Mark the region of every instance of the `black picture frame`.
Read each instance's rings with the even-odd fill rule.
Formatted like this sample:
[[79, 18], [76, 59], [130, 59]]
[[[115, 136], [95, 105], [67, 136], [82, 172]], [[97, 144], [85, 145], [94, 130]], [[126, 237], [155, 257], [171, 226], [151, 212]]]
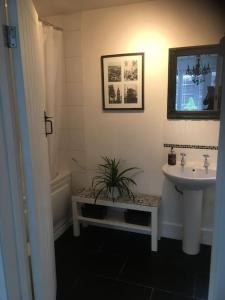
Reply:
[[116, 110], [124, 110], [130, 111], [134, 110], [143, 111], [144, 109], [144, 51], [139, 53], [131, 53], [108, 55], [101, 56], [101, 66], [102, 88], [102, 108], [109, 111]]
[[219, 93], [217, 88], [215, 97], [217, 97], [218, 101], [218, 110], [210, 111], [207, 110], [203, 111], [176, 111], [175, 107], [176, 103], [176, 85], [177, 63], [177, 57], [182, 56], [187, 56], [209, 54], [219, 54], [219, 44], [215, 44], [211, 45], [206, 45], [186, 47], [174, 48], [169, 48], [169, 54], [168, 77], [168, 87], [167, 110], [167, 119], [214, 119], [216, 120], [220, 118], [220, 98]]

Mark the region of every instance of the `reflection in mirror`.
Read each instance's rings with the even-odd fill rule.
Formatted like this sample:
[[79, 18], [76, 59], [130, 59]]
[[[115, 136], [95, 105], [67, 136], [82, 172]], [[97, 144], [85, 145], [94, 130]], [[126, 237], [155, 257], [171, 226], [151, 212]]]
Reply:
[[168, 118], [181, 118], [190, 119], [195, 118], [214, 119], [219, 118], [219, 105], [220, 105], [218, 96], [218, 78], [217, 74], [219, 57], [217, 44], [210, 46], [204, 46], [170, 49], [169, 66], [169, 77], [168, 100]]
[[176, 111], [191, 111], [214, 110], [215, 103], [214, 102], [215, 90], [216, 78], [217, 54], [210, 54], [208, 55], [186, 56], [179, 56], [177, 59], [177, 65], [176, 88]]

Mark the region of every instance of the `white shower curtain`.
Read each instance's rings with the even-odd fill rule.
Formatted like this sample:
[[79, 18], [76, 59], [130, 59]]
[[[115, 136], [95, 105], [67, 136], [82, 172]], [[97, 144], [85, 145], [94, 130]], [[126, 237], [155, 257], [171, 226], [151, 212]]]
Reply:
[[58, 125], [59, 117], [57, 112], [57, 108], [60, 104], [63, 98], [64, 92], [63, 84], [64, 84], [63, 52], [63, 34], [61, 31], [57, 30], [50, 26], [41, 25], [43, 34], [43, 48], [45, 77], [46, 105], [46, 112], [49, 117], [52, 117], [53, 127], [53, 134], [47, 136], [48, 142], [48, 146], [50, 169], [50, 173], [51, 179], [55, 178], [58, 173], [58, 133]]

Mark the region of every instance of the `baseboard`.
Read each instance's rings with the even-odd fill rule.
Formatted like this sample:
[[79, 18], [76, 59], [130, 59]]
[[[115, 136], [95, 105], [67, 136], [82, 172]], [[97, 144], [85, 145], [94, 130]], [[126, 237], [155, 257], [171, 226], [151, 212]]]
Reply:
[[[183, 231], [183, 226], [180, 224], [167, 222], [163, 222], [160, 229], [161, 233], [161, 237], [166, 237], [168, 238], [181, 240], [182, 239]], [[207, 228], [202, 228], [201, 231], [202, 235], [201, 240], [201, 244], [212, 245], [212, 230]]]
[[212, 245], [212, 240], [213, 234], [212, 229], [204, 228], [202, 228], [202, 236], [201, 243], [204, 244], [208, 245]]
[[[162, 237], [181, 240], [182, 239], [183, 231], [183, 226], [180, 224], [167, 222], [163, 222], [160, 229], [161, 234], [159, 235]], [[58, 225], [54, 227], [54, 239], [57, 240], [72, 224], [72, 218], [68, 218], [64, 220]], [[207, 228], [202, 228], [202, 232], [201, 243], [207, 245], [212, 245], [212, 230]], [[137, 231], [133, 230], [135, 231], [133, 232], [139, 232]]]
[[66, 219], [65, 219], [58, 224], [54, 227], [54, 240], [56, 240], [69, 228], [72, 224], [72, 218], [70, 217]]

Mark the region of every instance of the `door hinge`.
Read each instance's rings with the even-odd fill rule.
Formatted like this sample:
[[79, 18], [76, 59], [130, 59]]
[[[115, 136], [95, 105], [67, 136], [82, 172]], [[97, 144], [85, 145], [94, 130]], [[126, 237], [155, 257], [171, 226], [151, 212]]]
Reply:
[[5, 34], [6, 44], [8, 48], [16, 48], [17, 46], [17, 30], [16, 26], [13, 26], [5, 25]]

